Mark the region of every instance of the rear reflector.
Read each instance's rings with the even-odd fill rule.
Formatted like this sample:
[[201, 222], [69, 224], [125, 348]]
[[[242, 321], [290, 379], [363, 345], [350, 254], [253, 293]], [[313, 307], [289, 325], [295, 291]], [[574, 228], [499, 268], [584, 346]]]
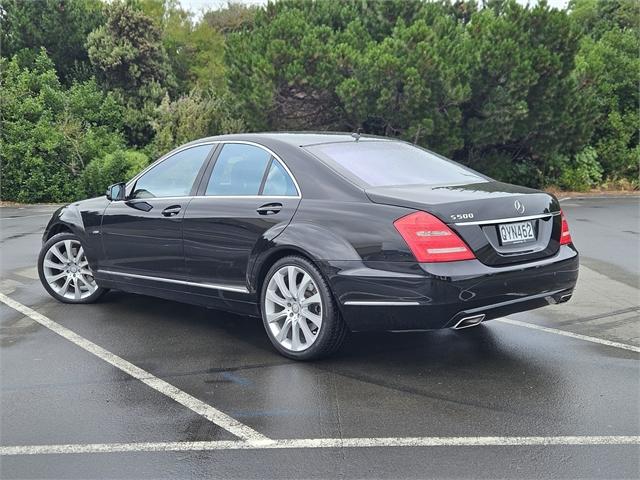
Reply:
[[560, 244], [563, 245], [572, 243], [572, 240], [568, 225], [568, 223], [565, 217], [563, 212], [561, 210], [561, 218], [562, 224], [561, 231]]
[[419, 211], [400, 218], [395, 221], [394, 225], [409, 247], [418, 262], [447, 262], [474, 259], [475, 255], [456, 233], [435, 216]]

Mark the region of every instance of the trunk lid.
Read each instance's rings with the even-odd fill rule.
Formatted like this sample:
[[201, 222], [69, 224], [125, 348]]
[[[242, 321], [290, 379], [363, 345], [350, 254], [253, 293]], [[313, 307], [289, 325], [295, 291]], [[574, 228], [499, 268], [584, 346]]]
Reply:
[[[554, 255], [558, 251], [561, 227], [559, 202], [552, 195], [536, 190], [495, 181], [457, 185], [435, 186], [419, 185], [374, 187], [366, 189], [366, 194], [372, 202], [377, 203], [412, 208], [425, 211], [437, 217], [455, 231], [469, 246], [480, 261], [486, 264], [495, 266], [529, 261]], [[525, 241], [506, 242], [502, 236], [500, 227], [515, 231], [522, 222], [529, 223], [535, 238]]]

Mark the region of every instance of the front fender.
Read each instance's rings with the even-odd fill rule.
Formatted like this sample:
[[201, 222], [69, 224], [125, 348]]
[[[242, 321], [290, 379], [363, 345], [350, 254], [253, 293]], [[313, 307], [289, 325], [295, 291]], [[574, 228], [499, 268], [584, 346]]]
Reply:
[[110, 202], [104, 197], [98, 197], [98, 198], [86, 200], [69, 204], [60, 208], [54, 212], [45, 230], [43, 237], [43, 242], [46, 242], [51, 236], [59, 231], [69, 231], [78, 236], [83, 244], [88, 259], [92, 268], [97, 268], [97, 263], [103, 256], [103, 252], [101, 240], [101, 232], [102, 214]]
[[44, 243], [52, 236], [60, 231], [70, 231], [82, 238], [85, 236], [84, 231], [84, 227], [80, 213], [77, 208], [72, 203], [59, 208], [52, 215], [43, 233], [42, 242]]

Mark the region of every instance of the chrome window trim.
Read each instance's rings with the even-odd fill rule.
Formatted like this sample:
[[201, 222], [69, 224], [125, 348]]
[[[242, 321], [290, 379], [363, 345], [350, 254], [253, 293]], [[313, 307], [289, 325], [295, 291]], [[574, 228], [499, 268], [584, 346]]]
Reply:
[[212, 289], [246, 294], [250, 293], [248, 289], [243, 287], [219, 284], [215, 284], [195, 282], [159, 277], [128, 273], [99, 269], [98, 273], [113, 275], [117, 276], [133, 278], [163, 282], [190, 286], [194, 286]]
[[[186, 196], [157, 197], [139, 198], [126, 200], [130, 202], [145, 202], [157, 200], [170, 200], [193, 199], [268, 199], [299, 199], [302, 197], [286, 196], [256, 195], [231, 195], [223, 196], [190, 195]], [[125, 200], [114, 201], [115, 202], [120, 202]]]
[[[256, 142], [237, 140], [219, 140], [215, 141], [207, 141], [185, 146], [170, 152], [154, 162], [126, 183], [126, 189], [142, 176], [162, 162], [187, 149], [206, 145], [231, 144], [242, 144], [251, 145], [263, 149], [273, 157], [285, 170], [292, 180], [297, 191], [297, 195], [287, 196], [273, 196], [251, 195], [216, 196], [217, 195], [193, 196], [171, 197], [153, 197], [150, 199], [195, 198], [277, 198], [302, 199], [302, 193], [296, 178], [283, 160], [269, 148]], [[132, 199], [135, 200], [149, 200], [147, 199]]]
[[348, 301], [343, 304], [346, 306], [419, 306], [420, 304], [419, 302], [411, 301]]
[[538, 219], [560, 215], [560, 211], [549, 213], [534, 215], [518, 217], [514, 217], [497, 219], [478, 221], [462, 222], [457, 222], [453, 224], [457, 226], [470, 225], [482, 225], [491, 224], [506, 223], [529, 220]]
[[[295, 177], [282, 159], [277, 154], [267, 147], [256, 142], [237, 140], [230, 140], [228, 141], [220, 141], [217, 143], [223, 143], [223, 149], [225, 144], [242, 144], [254, 146], [262, 149], [269, 153], [285, 170], [292, 180], [297, 191], [297, 195], [287, 196], [280, 196], [277, 198], [302, 198], [301, 190]], [[256, 195], [237, 195], [228, 197], [232, 198], [236, 198], [240, 197], [245, 198], [250, 197], [263, 198], [266, 196]], [[223, 196], [210, 195], [206, 195], [207, 198], [214, 197], [221, 197]], [[273, 196], [269, 198], [274, 198]]]
[[[140, 172], [130, 180], [126, 184], [126, 188], [135, 183], [141, 177], [161, 163], [167, 160], [177, 154], [188, 149], [208, 145], [215, 145], [221, 142], [210, 141], [212, 142], [203, 142], [196, 144], [181, 147], [176, 150], [169, 152], [155, 161], [150, 165]], [[151, 197], [154, 198], [173, 198], [171, 197]], [[207, 158], [211, 153], [210, 151]], [[206, 163], [206, 157], [205, 160]]]

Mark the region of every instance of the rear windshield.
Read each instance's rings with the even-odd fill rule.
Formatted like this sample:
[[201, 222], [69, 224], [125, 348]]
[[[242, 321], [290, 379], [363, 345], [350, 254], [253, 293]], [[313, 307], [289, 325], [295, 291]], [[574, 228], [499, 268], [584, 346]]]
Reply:
[[390, 141], [354, 141], [313, 145], [306, 148], [326, 163], [353, 180], [365, 186], [426, 185], [441, 185], [485, 182], [487, 179], [478, 173], [430, 152], [406, 143]]

